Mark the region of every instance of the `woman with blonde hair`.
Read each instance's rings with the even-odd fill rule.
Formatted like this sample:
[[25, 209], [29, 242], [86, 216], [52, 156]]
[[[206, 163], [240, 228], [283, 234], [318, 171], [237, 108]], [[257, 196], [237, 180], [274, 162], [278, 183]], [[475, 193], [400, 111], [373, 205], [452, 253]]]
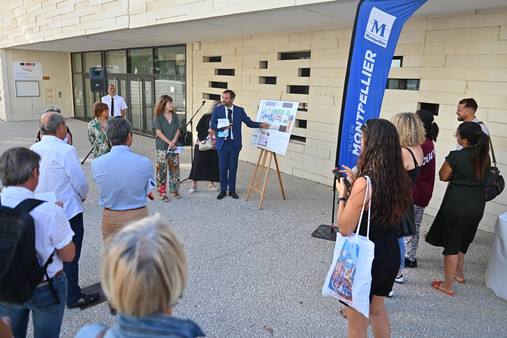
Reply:
[[93, 107], [93, 110], [95, 118], [91, 120], [88, 126], [88, 137], [89, 141], [93, 147], [93, 152], [94, 158], [96, 158], [107, 153], [111, 150], [111, 145], [107, 137], [106, 132], [107, 122], [114, 117], [109, 116], [109, 109], [107, 104], [100, 102], [96, 102]]
[[434, 145], [437, 139], [439, 129], [438, 125], [434, 122], [433, 114], [427, 110], [420, 110], [415, 113], [421, 120], [424, 126], [426, 139], [421, 145], [424, 157], [421, 169], [416, 181], [413, 192], [414, 204], [414, 210], [416, 234], [412, 236], [405, 237], [406, 252], [404, 261], [406, 267], [413, 268], [417, 267], [417, 251], [419, 240], [419, 232], [424, 210], [429, 203], [432, 196], [435, 181], [436, 161], [436, 155]]
[[197, 189], [197, 181], [208, 181], [208, 189], [214, 191], [217, 189], [214, 184], [214, 182], [220, 182], [218, 156], [216, 148], [205, 151], [199, 151], [199, 141], [203, 141], [207, 138], [211, 138], [214, 145], [216, 141], [216, 132], [210, 126], [210, 122], [213, 111], [216, 107], [222, 105], [221, 101], [215, 100], [207, 113], [202, 116], [198, 123], [196, 128], [198, 135], [194, 151], [194, 159], [189, 177], [192, 181], [192, 184], [189, 193], [194, 193]]
[[205, 336], [201, 328], [193, 321], [181, 319], [172, 316], [172, 309], [177, 303], [183, 293], [187, 278], [188, 265], [182, 246], [169, 225], [158, 214], [127, 225], [115, 234], [105, 245], [102, 272], [102, 285], [104, 292], [113, 306], [118, 311], [116, 324], [110, 328], [104, 325], [94, 324], [83, 327], [76, 337], [96, 337], [100, 335], [104, 337], [196, 337]]
[[169, 190], [177, 200], [182, 197], [179, 195], [180, 181], [179, 154], [172, 152], [168, 153], [168, 149], [172, 151], [176, 151], [176, 143], [180, 134], [179, 126], [179, 119], [174, 108], [173, 99], [167, 95], [162, 95], [159, 99], [155, 107], [155, 116], [152, 128], [156, 133], [156, 159], [157, 163], [156, 176], [157, 191], [162, 201], [168, 202], [167, 191], [167, 176], [169, 176]]
[[[412, 182], [412, 187], [413, 187], [421, 169], [423, 161], [423, 151], [420, 145], [424, 142], [425, 134], [424, 125], [417, 115], [413, 113], [398, 113], [390, 120], [395, 126], [399, 135], [404, 167]], [[405, 268], [405, 247], [404, 238], [399, 238], [401, 261], [399, 270], [395, 280], [396, 283], [404, 283], [404, 278], [401, 271]], [[394, 293], [392, 290], [389, 296], [392, 297]], [[413, 210], [413, 202], [411, 202], [411, 207]]]

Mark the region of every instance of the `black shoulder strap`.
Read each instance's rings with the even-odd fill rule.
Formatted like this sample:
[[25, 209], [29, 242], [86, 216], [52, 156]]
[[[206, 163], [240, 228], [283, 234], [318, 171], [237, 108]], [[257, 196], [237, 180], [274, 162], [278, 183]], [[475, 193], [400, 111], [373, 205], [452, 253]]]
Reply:
[[17, 211], [25, 212], [28, 213], [36, 207], [43, 203], [44, 203], [44, 201], [35, 199], [26, 199], [18, 204], [14, 209]]
[[409, 148], [405, 147], [406, 150], [408, 150], [412, 157], [414, 162], [414, 165], [416, 168], [419, 167], [419, 166], [413, 153]]

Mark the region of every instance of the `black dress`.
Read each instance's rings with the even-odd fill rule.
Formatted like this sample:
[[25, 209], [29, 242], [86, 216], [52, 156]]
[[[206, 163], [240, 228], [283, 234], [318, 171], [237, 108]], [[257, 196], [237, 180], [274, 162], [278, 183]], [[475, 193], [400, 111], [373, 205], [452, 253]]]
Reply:
[[[194, 158], [189, 178], [194, 181], [205, 181], [220, 182], [219, 173], [218, 153], [215, 149], [204, 151], [200, 151], [197, 143], [194, 147]], [[206, 114], [201, 117], [196, 128], [198, 135], [198, 139], [202, 141], [208, 136], [208, 131], [210, 124], [211, 114]]]
[[[374, 295], [385, 297], [389, 294], [392, 289], [401, 261], [400, 250], [398, 239], [398, 227], [390, 225], [385, 226], [381, 226], [373, 212], [378, 208], [382, 208], [382, 205], [375, 205], [372, 201], [372, 217], [370, 221], [370, 229], [369, 238], [375, 245], [374, 258], [371, 271], [372, 279], [370, 294], [370, 303]], [[368, 215], [368, 211], [365, 211], [362, 218], [361, 227], [359, 232], [361, 236], [366, 236]], [[373, 191], [376, 187], [373, 175], [370, 175]]]
[[446, 160], [452, 168], [452, 176], [438, 212], [428, 233], [425, 241], [435, 246], [439, 246], [444, 247], [443, 255], [456, 255], [460, 252], [465, 254], [476, 233], [480, 221], [483, 215], [486, 201], [485, 194], [485, 185], [490, 169], [489, 161], [484, 172], [484, 179], [477, 180], [475, 177], [473, 164], [471, 158], [474, 148], [470, 147], [457, 151], [451, 151]]

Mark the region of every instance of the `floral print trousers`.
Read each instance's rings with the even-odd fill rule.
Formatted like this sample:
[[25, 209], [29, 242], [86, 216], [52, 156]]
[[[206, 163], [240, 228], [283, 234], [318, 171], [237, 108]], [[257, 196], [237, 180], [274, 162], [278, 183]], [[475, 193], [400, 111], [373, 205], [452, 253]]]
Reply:
[[169, 153], [163, 150], [157, 150], [156, 153], [157, 168], [156, 169], [156, 177], [157, 189], [160, 195], [164, 197], [167, 193], [167, 171], [169, 174], [169, 193], [178, 193], [180, 186], [180, 179], [179, 154]]
[[[420, 225], [421, 225], [423, 214], [425, 208], [414, 204], [414, 209], [416, 234], [413, 236], [408, 236], [404, 238], [406, 247], [406, 251], [405, 256], [407, 258], [412, 262], [416, 261], [417, 255], [417, 251], [419, 240]], [[404, 259], [402, 256], [402, 260]]]

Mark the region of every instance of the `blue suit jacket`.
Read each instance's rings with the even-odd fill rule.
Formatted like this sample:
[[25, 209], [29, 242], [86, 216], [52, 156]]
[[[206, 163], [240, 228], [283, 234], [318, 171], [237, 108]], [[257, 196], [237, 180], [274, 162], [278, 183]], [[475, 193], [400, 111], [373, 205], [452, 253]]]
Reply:
[[[233, 123], [232, 127], [234, 148], [239, 152], [242, 148], [242, 136], [241, 132], [242, 122], [244, 122], [248, 127], [253, 128], [260, 128], [260, 123], [251, 120], [246, 114], [243, 108], [238, 106], [233, 106]], [[211, 120], [211, 129], [218, 131], [217, 125], [218, 119], [227, 118], [227, 108], [223, 105], [214, 108]], [[221, 150], [223, 146], [225, 139], [224, 137], [216, 137], [216, 146], [217, 150]]]

